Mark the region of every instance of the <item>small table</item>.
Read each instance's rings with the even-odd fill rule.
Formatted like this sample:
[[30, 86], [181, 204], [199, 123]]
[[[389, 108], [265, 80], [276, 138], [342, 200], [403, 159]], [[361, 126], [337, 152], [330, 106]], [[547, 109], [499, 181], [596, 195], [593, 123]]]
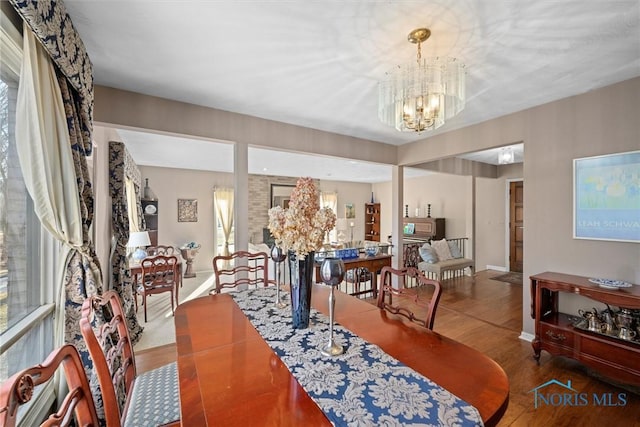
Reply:
[[[369, 289], [360, 290], [350, 293], [350, 295], [358, 295], [372, 292], [374, 297], [377, 297], [378, 286], [377, 283], [377, 272], [386, 266], [391, 266], [392, 255], [388, 254], [380, 254], [373, 256], [368, 256], [364, 254], [360, 254], [358, 258], [343, 259], [346, 271], [363, 267], [369, 270], [371, 274], [371, 288]], [[315, 268], [315, 282], [318, 283], [322, 282], [320, 275], [320, 269], [321, 261], [316, 263]]]

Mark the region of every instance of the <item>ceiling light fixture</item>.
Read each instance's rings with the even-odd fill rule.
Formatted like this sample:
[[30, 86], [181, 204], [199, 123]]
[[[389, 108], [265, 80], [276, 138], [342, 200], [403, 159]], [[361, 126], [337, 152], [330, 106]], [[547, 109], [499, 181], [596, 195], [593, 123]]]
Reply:
[[425, 130], [435, 130], [464, 109], [465, 103], [465, 66], [455, 58], [431, 58], [421, 59], [421, 43], [427, 40], [431, 34], [430, 30], [426, 28], [419, 28], [411, 32], [408, 36], [408, 41], [417, 45], [417, 61], [403, 67], [399, 66], [394, 71], [387, 73], [387, 79], [379, 83], [379, 119], [384, 123], [395, 127], [398, 131], [407, 132], [411, 131], [420, 133]]
[[501, 149], [498, 155], [498, 163], [501, 165], [514, 163], [515, 160], [514, 156], [514, 152], [512, 148], [510, 147], [506, 147]]

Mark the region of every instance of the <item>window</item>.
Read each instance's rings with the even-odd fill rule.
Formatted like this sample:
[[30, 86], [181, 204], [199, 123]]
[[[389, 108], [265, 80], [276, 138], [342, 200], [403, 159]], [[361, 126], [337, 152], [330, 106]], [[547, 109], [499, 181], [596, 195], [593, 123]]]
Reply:
[[[35, 213], [33, 203], [26, 189], [18, 159], [15, 137], [16, 102], [21, 62], [21, 36], [5, 16], [1, 16], [0, 23], [0, 142], [0, 381], [29, 366], [42, 362], [54, 347], [54, 291], [57, 278], [54, 267], [55, 257], [59, 244], [43, 230]], [[39, 397], [47, 397], [49, 404], [53, 387], [44, 387]], [[25, 418], [23, 424], [30, 424]]]

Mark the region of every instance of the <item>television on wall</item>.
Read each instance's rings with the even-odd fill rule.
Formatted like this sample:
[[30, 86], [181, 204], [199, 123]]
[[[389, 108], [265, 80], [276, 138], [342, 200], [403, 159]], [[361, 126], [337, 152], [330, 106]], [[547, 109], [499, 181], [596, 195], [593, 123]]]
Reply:
[[574, 159], [573, 164], [574, 189], [573, 206], [574, 214], [573, 237], [577, 239], [603, 240], [640, 243], [640, 151], [627, 152], [584, 158]]

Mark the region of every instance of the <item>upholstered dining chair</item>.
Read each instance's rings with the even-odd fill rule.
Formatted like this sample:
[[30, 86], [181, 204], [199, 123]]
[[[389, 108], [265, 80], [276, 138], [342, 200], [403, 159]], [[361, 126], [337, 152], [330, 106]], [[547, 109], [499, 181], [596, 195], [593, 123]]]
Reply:
[[268, 265], [269, 256], [264, 252], [253, 253], [245, 251], [237, 251], [228, 256], [219, 255], [213, 258], [213, 264], [215, 280], [215, 288], [210, 291], [211, 294], [221, 293], [223, 288], [236, 288], [240, 286], [253, 287], [267, 287], [269, 284], [268, 273], [269, 269]]
[[82, 362], [76, 348], [69, 343], [52, 351], [43, 363], [20, 371], [4, 381], [0, 389], [0, 427], [12, 427], [16, 425], [19, 407], [30, 402], [33, 397], [35, 388], [51, 379], [59, 367], [63, 367], [68, 390], [63, 399], [59, 399], [59, 409], [39, 425], [44, 426], [66, 426], [74, 423], [79, 426], [98, 426], [99, 422], [90, 387]]
[[136, 294], [142, 295], [143, 301], [145, 322], [147, 322], [147, 304], [146, 299], [148, 295], [158, 294], [168, 292], [170, 293], [170, 297], [172, 313], [174, 312], [174, 297], [176, 294], [176, 287], [178, 275], [178, 260], [176, 256], [168, 256], [159, 255], [145, 258], [141, 262], [142, 273], [141, 278], [141, 283], [137, 284]]
[[[80, 328], [93, 364], [103, 400], [105, 420], [108, 427], [153, 425], [158, 426], [178, 422], [180, 417], [177, 370], [175, 362], [160, 367], [142, 374], [137, 375], [134, 353], [120, 299], [116, 291], [107, 291], [101, 296], [94, 296], [85, 300], [82, 306]], [[97, 327], [96, 319], [102, 319], [101, 326]]]
[[[409, 267], [398, 269], [386, 266], [382, 269], [377, 302], [377, 306], [391, 313], [403, 316], [415, 323], [429, 329], [433, 329], [434, 320], [441, 293], [441, 286], [438, 281], [429, 279], [420, 271], [414, 267]], [[428, 294], [428, 288], [433, 288], [430, 299], [426, 301], [418, 297], [422, 293]], [[416, 286], [410, 289], [406, 288], [407, 281], [415, 282]], [[419, 312], [419, 315], [414, 314], [414, 311]], [[393, 287], [394, 283], [398, 286]]]

